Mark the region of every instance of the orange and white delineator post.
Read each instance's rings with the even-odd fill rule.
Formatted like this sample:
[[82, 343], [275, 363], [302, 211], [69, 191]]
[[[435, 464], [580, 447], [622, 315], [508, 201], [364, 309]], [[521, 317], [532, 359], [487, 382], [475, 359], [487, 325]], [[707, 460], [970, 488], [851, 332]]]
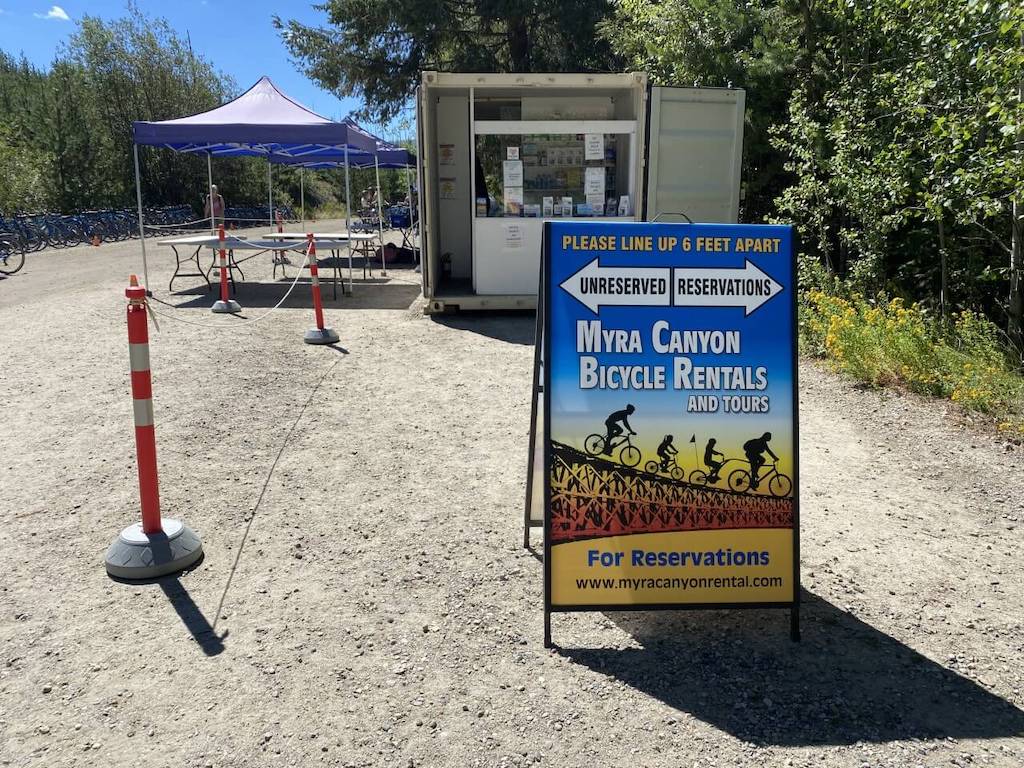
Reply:
[[141, 515], [141, 521], [125, 528], [109, 548], [105, 558], [106, 569], [110, 575], [121, 578], [136, 579], [153, 578], [184, 569], [198, 560], [202, 553], [202, 546], [198, 537], [180, 521], [161, 518], [150, 364], [146, 288], [138, 284], [137, 276], [132, 275], [126, 292], [130, 369]]
[[162, 532], [160, 509], [150, 364], [148, 327], [145, 288], [139, 285], [136, 276], [132, 275], [125, 293], [128, 299], [127, 320], [136, 447], [137, 453], [142, 525], [142, 531], [148, 535]]
[[330, 344], [338, 342], [340, 337], [333, 329], [325, 327], [319, 278], [315, 241], [313, 233], [307, 233], [307, 240], [308, 266], [310, 270], [312, 293], [316, 323], [316, 327], [305, 332], [304, 339], [305, 343], [312, 344]]
[[242, 311], [239, 303], [229, 297], [228, 278], [228, 268], [225, 244], [225, 231], [222, 224], [218, 229], [219, 251], [220, 289], [220, 298], [211, 308], [212, 313], [238, 313]]

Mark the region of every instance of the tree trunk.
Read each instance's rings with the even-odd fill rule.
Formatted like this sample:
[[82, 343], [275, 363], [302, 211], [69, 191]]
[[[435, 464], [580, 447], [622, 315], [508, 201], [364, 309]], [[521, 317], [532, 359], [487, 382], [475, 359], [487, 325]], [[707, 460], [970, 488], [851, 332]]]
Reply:
[[527, 20], [522, 17], [510, 17], [508, 21], [508, 30], [510, 65], [511, 71], [518, 73], [531, 71], [529, 30]]
[[940, 316], [943, 323], [947, 322], [948, 280], [948, 264], [943, 211], [940, 209], [938, 221], [937, 222], [938, 228], [940, 263], [941, 277], [940, 288]]
[[[1010, 281], [1010, 288], [1008, 300], [1008, 334], [1018, 354], [1024, 357], [1024, 295], [1022, 295], [1022, 273], [1024, 271], [1024, 214], [1022, 207], [1022, 191], [1018, 188], [1014, 193], [1011, 202], [1011, 245], [1009, 277]], [[1024, 152], [1024, 128], [1020, 128], [1017, 135], [1016, 150], [1018, 154]], [[1018, 81], [1018, 99], [1024, 103], [1024, 74]], [[1020, 43], [1024, 49], [1024, 32], [1022, 32]]]
[[1024, 293], [1022, 293], [1022, 278], [1024, 271], [1024, 213], [1017, 194], [1013, 200], [1011, 208], [1011, 221], [1012, 231], [1009, 278], [1010, 286], [1008, 301], [1008, 334], [1018, 353], [1024, 357]]

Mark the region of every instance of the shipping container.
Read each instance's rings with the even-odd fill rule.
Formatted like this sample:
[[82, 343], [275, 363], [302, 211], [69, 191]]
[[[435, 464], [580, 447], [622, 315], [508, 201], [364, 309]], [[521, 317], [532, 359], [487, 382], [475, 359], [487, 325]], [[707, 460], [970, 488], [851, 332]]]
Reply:
[[738, 217], [745, 91], [731, 88], [685, 88], [650, 86], [646, 73], [600, 74], [478, 74], [425, 72], [418, 87], [416, 101], [420, 190], [419, 201], [423, 289], [428, 312], [480, 309], [528, 309], [536, 307], [543, 220], [551, 218], [735, 223]]

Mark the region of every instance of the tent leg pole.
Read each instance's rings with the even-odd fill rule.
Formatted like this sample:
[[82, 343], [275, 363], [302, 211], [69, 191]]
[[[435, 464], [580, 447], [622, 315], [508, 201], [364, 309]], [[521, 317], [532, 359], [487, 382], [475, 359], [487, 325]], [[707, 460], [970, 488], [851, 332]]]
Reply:
[[304, 168], [300, 167], [300, 211], [301, 221], [304, 226]]
[[148, 266], [146, 250], [146, 242], [143, 218], [140, 172], [138, 145], [133, 143], [134, 157], [134, 165], [137, 205], [139, 232], [143, 266], [143, 277], [146, 290], [149, 295], [152, 295], [148, 275]]
[[379, 159], [375, 153], [375, 164], [376, 184], [377, 192], [379, 235], [382, 262], [381, 269], [381, 275], [387, 277], [386, 266], [386, 261], [384, 253], [383, 224], [382, 201], [380, 180], [379, 171]]
[[[413, 222], [412, 205], [411, 180], [408, 165], [405, 166], [406, 185], [406, 199], [408, 200], [409, 208], [409, 226], [411, 230]], [[410, 244], [414, 246], [414, 242]], [[415, 249], [413, 247], [414, 252], [415, 254]], [[417, 260], [416, 259], [418, 265], [418, 258]], [[404, 239], [403, 244], [404, 246]]]
[[207, 155], [208, 175], [208, 197], [210, 208], [210, 231], [211, 235], [216, 234], [215, 216], [214, 209], [214, 202], [212, 189], [213, 185], [212, 180], [212, 156], [209, 152]]
[[353, 278], [351, 228], [351, 201], [349, 172], [348, 151], [348, 146], [346, 143], [344, 151], [345, 173], [346, 211], [346, 232], [348, 236], [348, 248], [349, 286], [349, 295], [353, 294]]
[[272, 229], [274, 225], [273, 199], [272, 190], [272, 165], [268, 155], [268, 208], [269, 225]]

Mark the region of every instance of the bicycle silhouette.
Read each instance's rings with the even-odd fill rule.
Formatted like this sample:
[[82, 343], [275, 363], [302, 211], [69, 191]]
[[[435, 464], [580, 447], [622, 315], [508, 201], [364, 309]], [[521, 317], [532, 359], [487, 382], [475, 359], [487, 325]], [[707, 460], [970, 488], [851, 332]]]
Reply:
[[[641, 457], [639, 449], [632, 445], [631, 438], [634, 433], [626, 433], [617, 439], [613, 438], [608, 450], [609, 454], [614, 455], [615, 451], [619, 450], [619, 462], [625, 466], [632, 468], [639, 464]], [[585, 452], [594, 457], [600, 457], [605, 454], [606, 440], [605, 435], [595, 433], [588, 436], [584, 443]]]
[[728, 462], [738, 461], [734, 459], [724, 459], [719, 467], [713, 474], [703, 469], [698, 468], [692, 471], [689, 476], [689, 483], [696, 485], [715, 485], [719, 480], [723, 479], [722, 471]]
[[683, 480], [685, 477], [685, 470], [677, 464], [676, 456], [672, 456], [668, 465], [663, 470], [661, 461], [653, 460], [646, 461], [645, 469], [648, 473], [657, 474], [660, 472], [667, 472], [674, 480]]
[[[769, 470], [758, 478], [758, 487], [768, 480], [768, 489], [772, 496], [780, 498], [789, 496], [793, 486], [792, 479], [777, 469], [777, 462], [772, 462]], [[730, 489], [737, 492], [745, 492], [751, 489], [751, 474], [748, 469], [738, 468], [730, 473], [728, 479]]]

